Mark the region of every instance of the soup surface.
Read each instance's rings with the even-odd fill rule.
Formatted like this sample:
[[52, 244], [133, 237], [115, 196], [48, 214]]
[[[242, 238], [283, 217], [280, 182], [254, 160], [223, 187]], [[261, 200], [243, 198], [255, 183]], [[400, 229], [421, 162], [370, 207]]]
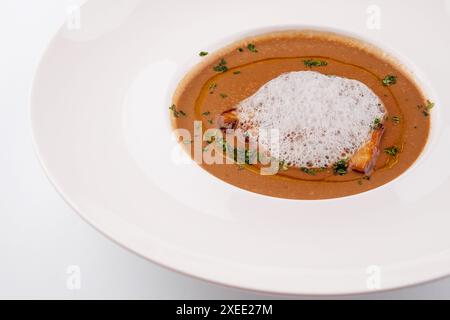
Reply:
[[[433, 105], [424, 95], [411, 76], [397, 61], [371, 45], [354, 39], [331, 33], [312, 31], [282, 31], [240, 40], [214, 53], [201, 52], [202, 61], [181, 81], [174, 95], [170, 112], [174, 129], [184, 129], [182, 145], [203, 168], [216, 177], [235, 186], [257, 193], [276, 197], [294, 199], [325, 199], [354, 195], [380, 186], [396, 178], [409, 168], [419, 156], [427, 142], [430, 126], [430, 111]], [[312, 71], [328, 76], [356, 80], [368, 87], [381, 103], [384, 112], [384, 117], [374, 119], [368, 141], [373, 137], [374, 144], [363, 169], [358, 169], [353, 158], [354, 154], [343, 154], [341, 160], [326, 166], [295, 165], [279, 160], [276, 174], [261, 174], [261, 168], [269, 165], [257, 162], [249, 161], [249, 152], [243, 152], [244, 162], [237, 161], [238, 148], [228, 151], [225, 140], [210, 132], [220, 132], [225, 135], [224, 118], [241, 103], [256, 93], [270, 81], [285, 74], [300, 71]], [[203, 154], [214, 157], [215, 161], [204, 161]], [[267, 158], [274, 159], [266, 150], [260, 150]], [[248, 148], [249, 141], [245, 140], [244, 148]]]

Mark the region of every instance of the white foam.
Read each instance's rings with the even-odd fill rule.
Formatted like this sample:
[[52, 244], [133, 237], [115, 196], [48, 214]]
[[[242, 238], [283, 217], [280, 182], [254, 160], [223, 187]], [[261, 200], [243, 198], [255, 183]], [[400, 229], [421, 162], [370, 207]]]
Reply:
[[[335, 76], [327, 76], [313, 71], [301, 71], [283, 74], [265, 84], [252, 96], [239, 103], [237, 107], [240, 129], [255, 131], [260, 130], [278, 129], [280, 134], [279, 159], [292, 166], [305, 167], [328, 167], [340, 160], [354, 154], [370, 137], [375, 118], [383, 119], [386, 112], [382, 101], [364, 84], [358, 81]], [[259, 138], [261, 145], [270, 152], [270, 139]]]

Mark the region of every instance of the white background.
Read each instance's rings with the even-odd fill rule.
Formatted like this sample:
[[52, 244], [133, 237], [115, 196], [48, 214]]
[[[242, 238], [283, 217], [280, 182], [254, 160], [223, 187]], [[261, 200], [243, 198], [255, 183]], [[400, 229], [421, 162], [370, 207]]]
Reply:
[[[147, 261], [129, 252], [106, 238], [83, 221], [62, 199], [49, 183], [37, 160], [32, 147], [28, 117], [28, 97], [34, 70], [50, 39], [65, 20], [67, 7], [78, 2], [73, 0], [0, 0], [0, 9], [0, 168], [0, 298], [53, 298], [100, 299], [105, 298], [144, 299], [245, 299], [272, 298], [268, 296], [214, 285], [169, 271]], [[411, 288], [383, 293], [353, 297], [360, 298], [450, 298], [450, 279], [443, 279], [435, 282]], [[67, 268], [72, 265], [79, 266], [81, 271], [81, 289], [69, 290], [67, 284], [68, 277]]]

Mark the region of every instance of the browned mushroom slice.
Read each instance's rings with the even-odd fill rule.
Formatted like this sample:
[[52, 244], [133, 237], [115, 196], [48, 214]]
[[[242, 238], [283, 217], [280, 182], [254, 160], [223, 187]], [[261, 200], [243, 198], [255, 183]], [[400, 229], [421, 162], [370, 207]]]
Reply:
[[237, 114], [236, 109], [232, 109], [222, 113], [217, 119], [217, 123], [220, 129], [236, 129], [238, 122], [238, 118]]
[[362, 146], [350, 160], [349, 166], [352, 170], [363, 173], [368, 176], [372, 174], [378, 157], [380, 152], [379, 146], [382, 136], [384, 132], [384, 126], [381, 125], [378, 129], [372, 131], [372, 135], [370, 140]]

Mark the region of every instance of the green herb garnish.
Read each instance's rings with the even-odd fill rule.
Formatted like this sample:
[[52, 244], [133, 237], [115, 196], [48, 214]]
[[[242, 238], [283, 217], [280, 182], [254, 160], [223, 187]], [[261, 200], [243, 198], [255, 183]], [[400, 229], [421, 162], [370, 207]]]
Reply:
[[226, 60], [222, 58], [218, 64], [219, 65], [214, 66], [213, 69], [214, 71], [218, 72], [223, 73], [227, 71], [228, 71], [228, 67], [226, 66], [227, 64]]
[[386, 148], [385, 147], [384, 152], [390, 156], [395, 157], [397, 156], [399, 152], [399, 148], [397, 146], [394, 146], [390, 147]]
[[209, 137], [206, 141], [206, 142], [208, 145], [214, 142], [215, 140], [215, 136], [213, 136]]
[[220, 147], [221, 144], [222, 148], [222, 149], [224, 153], [228, 153], [228, 154], [232, 152], [233, 152], [234, 155], [234, 151], [228, 143], [223, 139], [221, 139], [221, 140], [217, 142]]
[[364, 176], [363, 178], [358, 180], [357, 182], [359, 185], [363, 185], [363, 182], [364, 180], [369, 181], [370, 179], [370, 177], [368, 176]]
[[430, 114], [431, 109], [434, 108], [435, 104], [429, 100], [427, 100], [427, 104], [425, 105], [420, 105], [419, 104], [418, 109], [422, 109], [422, 112], [425, 117], [428, 117]]
[[315, 168], [301, 167], [300, 170], [301, 171], [305, 173], [310, 175], [315, 176], [317, 173], [322, 172], [326, 170], [326, 168]]
[[347, 174], [348, 166], [348, 159], [344, 159], [340, 160], [333, 165], [333, 172], [338, 175], [342, 175], [340, 176]]
[[233, 74], [238, 75], [236, 74], [241, 74], [241, 71], [234, 71]]
[[381, 118], [376, 117], [374, 121], [371, 127], [372, 127], [373, 130], [377, 130], [382, 128], [382, 122]]
[[220, 93], [220, 97], [224, 99], [228, 97], [228, 95], [224, 93]]
[[208, 123], [212, 125], [213, 124], [213, 120], [209, 119], [208, 122]]
[[173, 113], [173, 116], [176, 117], [180, 116], [179, 115], [178, 111], [176, 111], [176, 107], [175, 105], [171, 105], [173, 106], [169, 107], [169, 111], [170, 109]]
[[248, 165], [255, 163], [255, 160], [257, 160], [257, 154], [255, 151], [247, 149], [241, 149], [235, 148], [234, 151], [233, 156], [234, 154], [234, 161], [236, 162], [244, 160], [244, 163]]
[[253, 43], [249, 43], [247, 46], [247, 49], [252, 52], [256, 53], [258, 52], [255, 45]]
[[203, 57], [208, 55], [208, 52], [202, 51], [199, 53], [200, 58], [201, 57]]
[[306, 59], [308, 60], [303, 60], [305, 66], [310, 68], [314, 67], [327, 66], [329, 62], [322, 60]]
[[180, 116], [186, 116], [186, 113], [185, 112], [181, 110], [177, 110], [175, 104], [174, 104], [168, 109], [172, 111], [174, 117], [177, 118]]
[[201, 114], [205, 116], [206, 116], [210, 115], [210, 111], [206, 111]]
[[382, 82], [384, 86], [389, 86], [393, 85], [397, 83], [397, 77], [393, 75], [387, 75], [382, 81]]
[[217, 87], [217, 84], [214, 82], [210, 84], [209, 89], [210, 90], [210, 94], [214, 93], [214, 91]]
[[392, 119], [392, 122], [396, 125], [400, 123], [401, 122], [401, 118], [398, 116], [392, 116], [391, 121]]

